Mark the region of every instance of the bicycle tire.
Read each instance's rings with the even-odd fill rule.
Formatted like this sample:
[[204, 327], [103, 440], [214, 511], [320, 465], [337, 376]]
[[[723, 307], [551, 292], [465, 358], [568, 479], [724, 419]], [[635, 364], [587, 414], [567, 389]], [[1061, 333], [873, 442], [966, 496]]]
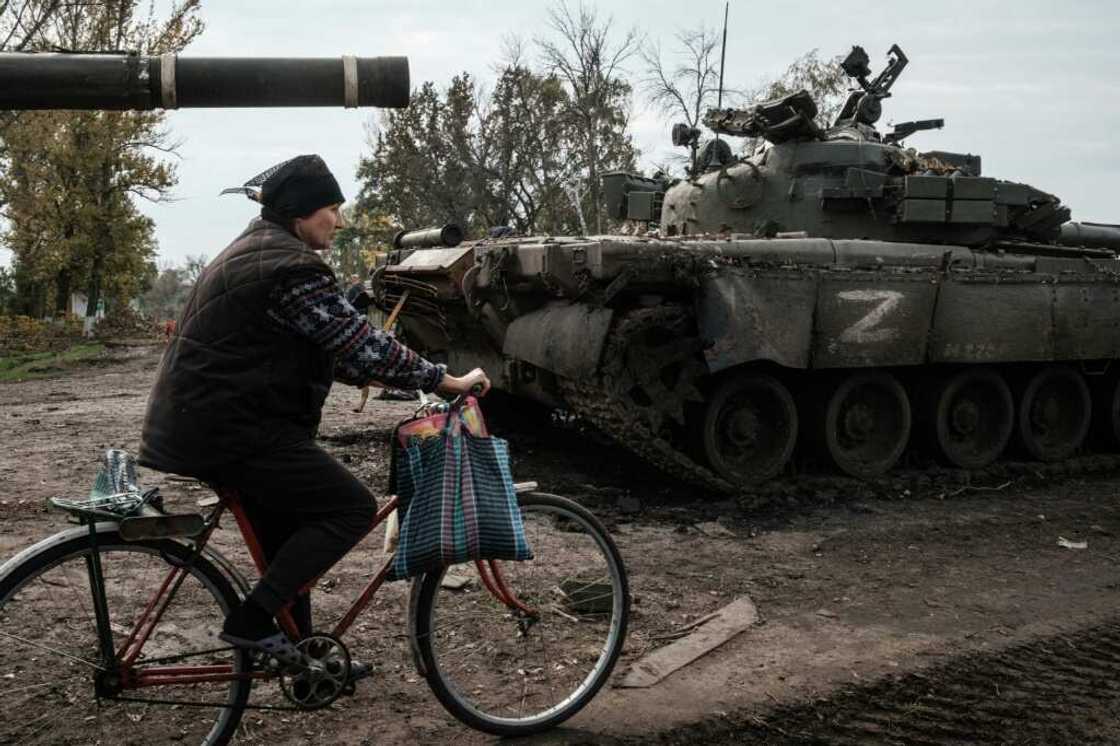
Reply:
[[[0, 725], [0, 742], [39, 743], [117, 743], [190, 742], [190, 731], [200, 732], [205, 746], [223, 746], [233, 738], [249, 696], [251, 681], [239, 680], [210, 684], [184, 684], [125, 690], [124, 696], [224, 703], [208, 709], [195, 706], [163, 707], [155, 718], [149, 716], [151, 705], [95, 696], [92, 663], [100, 660], [86, 560], [90, 553], [89, 529], [80, 527], [57, 534], [28, 549], [0, 567], [0, 680], [15, 697], [26, 696], [8, 711], [27, 714], [26, 722], [8, 715]], [[112, 523], [98, 524], [98, 552], [103, 565], [114, 647], [118, 649], [136, 618], [174, 562], [186, 562], [192, 550], [174, 540], [124, 541]], [[225, 614], [240, 601], [232, 584], [219, 568], [204, 556], [195, 558], [182, 585], [145, 646], [144, 661], [227, 646], [216, 640]], [[206, 662], [222, 661], [241, 671], [250, 670], [250, 656], [240, 648], [209, 652]], [[198, 716], [202, 709], [216, 713], [211, 727]], [[165, 726], [165, 732], [153, 733], [153, 728]], [[209, 596], [213, 605], [201, 603]]]
[[[540, 619], [523, 630], [515, 614], [488, 591], [474, 563], [450, 567], [451, 574], [472, 579], [458, 591], [442, 587], [447, 570], [425, 574], [416, 580], [420, 585], [411, 620], [415, 648], [428, 684], [435, 696], [454, 717], [473, 728], [500, 736], [521, 736], [548, 730], [583, 710], [609, 678], [625, 641], [630, 601], [627, 577], [620, 553], [606, 529], [589, 511], [565, 497], [533, 492], [519, 497], [533, 561], [500, 563], [509, 586], [520, 599], [540, 612]], [[516, 705], [509, 698], [511, 685], [521, 688]]]

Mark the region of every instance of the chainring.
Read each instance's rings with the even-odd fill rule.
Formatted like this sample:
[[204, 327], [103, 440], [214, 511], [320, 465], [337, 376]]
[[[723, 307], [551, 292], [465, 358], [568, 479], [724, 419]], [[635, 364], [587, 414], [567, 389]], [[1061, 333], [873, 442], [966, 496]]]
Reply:
[[323, 633], [313, 633], [295, 645], [303, 655], [307, 666], [297, 671], [280, 671], [280, 684], [285, 697], [300, 709], [315, 710], [328, 706], [345, 693], [350, 682], [351, 656], [343, 643], [333, 636]]

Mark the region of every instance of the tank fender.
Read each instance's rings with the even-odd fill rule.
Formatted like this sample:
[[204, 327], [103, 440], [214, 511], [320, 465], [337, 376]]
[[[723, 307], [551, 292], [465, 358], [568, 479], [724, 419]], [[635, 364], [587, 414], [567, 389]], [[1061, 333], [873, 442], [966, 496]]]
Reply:
[[613, 315], [613, 310], [580, 303], [554, 302], [542, 308], [517, 318], [510, 323], [503, 343], [503, 354], [521, 360], [558, 375], [577, 380], [593, 374], [597, 369]]
[[775, 272], [739, 272], [728, 270], [701, 280], [697, 302], [697, 317], [700, 336], [709, 344], [704, 353], [710, 371], [714, 373], [742, 363], [757, 360], [770, 360], [786, 367], [803, 369], [809, 366], [813, 335], [813, 310], [816, 304], [818, 282], [815, 275]]

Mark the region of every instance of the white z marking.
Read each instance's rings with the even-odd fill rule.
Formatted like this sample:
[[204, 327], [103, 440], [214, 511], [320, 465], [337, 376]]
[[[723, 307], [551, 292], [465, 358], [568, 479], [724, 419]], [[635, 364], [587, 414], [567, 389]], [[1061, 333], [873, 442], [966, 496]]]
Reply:
[[898, 329], [876, 328], [899, 304], [904, 296], [901, 292], [888, 290], [850, 290], [838, 293], [838, 297], [843, 300], [861, 302], [878, 302], [877, 306], [842, 333], [839, 338], [840, 341], [860, 344], [864, 344], [888, 341], [896, 337]]

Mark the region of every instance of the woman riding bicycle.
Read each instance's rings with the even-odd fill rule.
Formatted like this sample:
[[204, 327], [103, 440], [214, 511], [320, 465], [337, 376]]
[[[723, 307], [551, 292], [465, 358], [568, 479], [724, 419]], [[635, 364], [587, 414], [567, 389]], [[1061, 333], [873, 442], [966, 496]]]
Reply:
[[143, 466], [198, 478], [213, 485], [237, 489], [262, 544], [269, 568], [242, 604], [228, 615], [220, 638], [238, 646], [260, 650], [287, 661], [298, 660], [298, 652], [273, 620], [277, 612], [288, 604], [303, 636], [311, 632], [310, 601], [299, 590], [335, 564], [369, 531], [374, 521], [377, 503], [368, 488], [314, 442], [322, 407], [334, 380], [360, 387], [373, 382], [453, 396], [479, 387], [484, 394], [491, 384], [481, 368], [456, 378], [371, 325], [342, 295], [335, 275], [318, 253], [329, 250], [344, 199], [336, 180], [319, 156], [305, 155], [288, 160], [259, 176], [261, 215], [204, 269], [192, 291], [164, 355], [148, 404], [138, 459]]

